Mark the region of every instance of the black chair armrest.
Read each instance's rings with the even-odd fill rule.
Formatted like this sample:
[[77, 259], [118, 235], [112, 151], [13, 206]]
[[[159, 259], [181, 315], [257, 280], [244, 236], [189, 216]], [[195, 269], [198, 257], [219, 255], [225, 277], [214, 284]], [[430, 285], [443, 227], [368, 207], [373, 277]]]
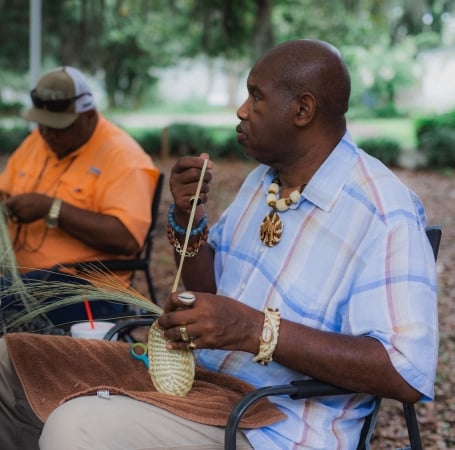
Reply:
[[73, 268], [77, 270], [78, 272], [85, 273], [93, 271], [102, 271], [106, 272], [113, 271], [111, 272], [126, 270], [124, 271], [128, 271], [142, 269], [145, 264], [143, 260], [135, 259], [128, 259], [124, 260], [101, 260], [85, 261], [73, 263], [69, 263], [61, 264], [57, 267]]
[[265, 397], [273, 396], [288, 395], [293, 399], [299, 399], [331, 395], [350, 394], [354, 392], [352, 391], [316, 380], [311, 379], [309, 380], [300, 380], [289, 383], [291, 384], [264, 387], [253, 391], [243, 397], [232, 410], [227, 423], [225, 433], [225, 450], [236, 450], [236, 435], [239, 423], [241, 418], [247, 409], [255, 402]]
[[426, 229], [426, 233], [432, 247], [435, 259], [436, 261], [438, 254], [441, 240], [442, 236], [442, 229], [441, 225], [431, 225], [433, 226], [428, 226]]
[[[143, 326], [151, 326], [158, 316], [151, 316], [153, 317], [140, 318], [136, 318], [122, 321], [118, 323], [107, 332], [103, 338], [105, 340], [110, 340], [118, 333], [123, 334], [127, 334], [132, 329]], [[129, 338], [130, 339], [125, 339], [129, 342], [133, 342], [133, 339]]]
[[306, 380], [299, 380], [293, 381], [289, 384], [298, 388], [296, 392], [297, 393], [289, 394], [292, 399], [299, 399], [316, 397], [321, 396], [351, 394], [356, 392], [317, 380], [311, 379]]

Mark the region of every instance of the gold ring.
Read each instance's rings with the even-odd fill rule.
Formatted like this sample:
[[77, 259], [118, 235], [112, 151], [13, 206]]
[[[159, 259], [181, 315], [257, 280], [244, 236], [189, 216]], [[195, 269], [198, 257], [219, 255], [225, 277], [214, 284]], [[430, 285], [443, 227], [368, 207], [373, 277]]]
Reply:
[[186, 291], [179, 293], [177, 297], [180, 302], [187, 306], [193, 305], [192, 304], [195, 302], [196, 298], [196, 297], [192, 292]]
[[[194, 201], [196, 200], [196, 196], [192, 196], [189, 201], [190, 205], [192, 206]], [[202, 200], [199, 196], [197, 199], [197, 205], [200, 205], [202, 202]]]
[[194, 342], [194, 338], [192, 337], [190, 337], [189, 340], [188, 348], [192, 350], [196, 349], [196, 344]]
[[187, 342], [190, 340], [188, 335], [187, 330], [185, 326], [179, 327], [181, 336], [182, 341]]

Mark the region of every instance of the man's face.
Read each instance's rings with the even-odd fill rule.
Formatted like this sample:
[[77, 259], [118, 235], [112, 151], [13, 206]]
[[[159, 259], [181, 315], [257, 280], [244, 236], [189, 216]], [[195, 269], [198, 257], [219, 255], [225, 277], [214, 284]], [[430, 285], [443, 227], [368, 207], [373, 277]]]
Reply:
[[279, 89], [274, 81], [273, 74], [278, 69], [273, 67], [273, 61], [265, 67], [264, 62], [258, 64], [251, 71], [247, 81], [248, 97], [237, 111], [237, 115], [241, 121], [237, 128], [237, 139], [244, 147], [245, 153], [262, 163], [275, 167], [283, 158], [286, 152], [292, 152], [295, 144], [292, 107], [291, 109], [292, 97], [282, 89]]
[[63, 158], [77, 149], [87, 141], [90, 136], [86, 123], [82, 115], [80, 115], [69, 127], [62, 129], [53, 128], [40, 124], [38, 125], [39, 131], [42, 137], [46, 142], [52, 151], [56, 154], [59, 159]]

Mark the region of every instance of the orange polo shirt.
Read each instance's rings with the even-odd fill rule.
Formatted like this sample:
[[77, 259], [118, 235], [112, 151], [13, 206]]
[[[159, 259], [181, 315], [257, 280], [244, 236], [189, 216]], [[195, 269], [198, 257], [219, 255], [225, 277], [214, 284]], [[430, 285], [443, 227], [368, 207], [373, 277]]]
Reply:
[[[51, 151], [36, 129], [29, 135], [11, 156], [4, 171], [0, 175], [0, 191], [4, 191], [13, 196], [22, 193], [35, 192], [58, 198], [77, 207], [99, 213], [115, 216], [125, 225], [141, 246], [151, 222], [151, 203], [159, 172], [152, 160], [129, 135], [100, 115], [98, 124], [90, 140], [76, 151], [61, 160]], [[19, 268], [23, 272], [39, 268], [49, 268], [59, 263], [74, 262], [88, 260], [121, 259], [126, 257], [103, 252], [86, 245], [58, 228], [48, 228], [43, 219], [27, 224], [10, 224], [10, 234]], [[124, 274], [123, 279], [128, 282], [131, 274]]]

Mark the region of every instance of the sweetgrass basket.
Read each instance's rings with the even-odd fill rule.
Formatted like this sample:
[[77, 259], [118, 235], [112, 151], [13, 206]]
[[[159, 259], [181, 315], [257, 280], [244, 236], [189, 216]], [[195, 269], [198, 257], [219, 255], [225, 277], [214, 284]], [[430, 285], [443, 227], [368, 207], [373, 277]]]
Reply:
[[150, 376], [155, 387], [158, 392], [165, 393], [177, 396], [184, 396], [191, 390], [195, 375], [195, 367], [194, 356], [191, 350], [170, 350], [166, 349], [166, 339], [162, 337], [160, 329], [155, 322], [150, 328], [147, 347], [148, 347], [149, 371]]

